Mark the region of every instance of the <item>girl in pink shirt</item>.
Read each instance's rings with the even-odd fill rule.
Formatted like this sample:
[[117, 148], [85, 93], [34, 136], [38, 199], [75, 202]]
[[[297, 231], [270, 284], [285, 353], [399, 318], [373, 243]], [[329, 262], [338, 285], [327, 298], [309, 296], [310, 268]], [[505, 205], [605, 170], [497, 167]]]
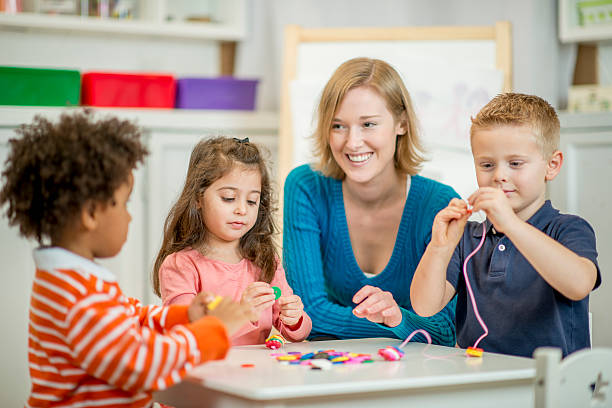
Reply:
[[[304, 311], [301, 299], [293, 293], [286, 280], [285, 273], [277, 254], [273, 238], [276, 228], [272, 214], [274, 209], [269, 173], [262, 155], [257, 146], [244, 139], [220, 137], [199, 142], [193, 150], [183, 191], [166, 219], [163, 242], [155, 263], [152, 277], [156, 294], [161, 297], [164, 304], [188, 304], [200, 291], [229, 297], [251, 308], [250, 321], [231, 337], [232, 345], [263, 344], [273, 326], [289, 341], [301, 341], [307, 337], [312, 327], [311, 319]], [[273, 286], [280, 288], [281, 295], [276, 301]]]

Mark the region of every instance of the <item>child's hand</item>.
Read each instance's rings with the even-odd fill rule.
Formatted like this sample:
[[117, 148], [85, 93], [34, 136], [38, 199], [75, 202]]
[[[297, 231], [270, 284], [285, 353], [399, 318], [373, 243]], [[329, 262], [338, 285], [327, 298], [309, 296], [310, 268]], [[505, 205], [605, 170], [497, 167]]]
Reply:
[[402, 315], [399, 307], [390, 292], [384, 291], [377, 287], [366, 285], [355, 294], [352, 301], [358, 305], [353, 309], [353, 314], [358, 317], [367, 319], [373, 322], [385, 324], [389, 327], [394, 327], [400, 324], [402, 320]]
[[473, 211], [478, 211], [483, 210], [497, 231], [502, 232], [507, 231], [513, 223], [520, 220], [514, 211], [509, 200], [504, 193], [502, 189], [490, 187], [482, 187], [475, 192], [468, 198], [468, 202], [473, 206]]
[[447, 207], [441, 210], [434, 219], [432, 231], [431, 245], [438, 247], [450, 247], [455, 248], [461, 238], [465, 226], [471, 212], [468, 208], [467, 203], [463, 200], [453, 198]]
[[247, 287], [242, 294], [240, 303], [245, 306], [251, 309], [251, 312], [249, 318], [253, 323], [258, 321], [262, 312], [267, 309], [273, 306], [275, 299], [274, 291], [273, 290], [268, 283], [262, 282], [254, 282], [247, 286]]
[[245, 324], [248, 320], [250, 312], [249, 307], [234, 302], [228, 298], [222, 298], [212, 311], [206, 306], [215, 299], [215, 295], [205, 292], [201, 292], [193, 299], [188, 309], [188, 315], [190, 322], [197, 320], [205, 316], [214, 316], [221, 320], [230, 336]]
[[188, 317], [190, 322], [197, 320], [207, 314], [207, 304], [211, 302], [215, 297], [214, 295], [206, 292], [201, 292], [192, 299], [191, 303], [188, 308]]
[[229, 336], [233, 335], [237, 331], [249, 320], [249, 316], [251, 311], [249, 307], [232, 301], [230, 298], [224, 297], [215, 307], [213, 310], [207, 310], [207, 315], [217, 317], [225, 326]]
[[280, 307], [280, 319], [284, 325], [289, 326], [293, 326], [298, 323], [303, 313], [303, 304], [300, 297], [296, 295], [292, 295], [288, 296], [282, 296], [278, 299], [278, 303]]

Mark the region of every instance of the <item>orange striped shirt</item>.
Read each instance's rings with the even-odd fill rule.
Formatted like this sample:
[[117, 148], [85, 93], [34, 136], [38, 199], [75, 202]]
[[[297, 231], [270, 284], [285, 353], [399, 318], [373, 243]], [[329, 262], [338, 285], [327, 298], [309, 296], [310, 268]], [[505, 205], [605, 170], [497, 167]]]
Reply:
[[165, 388], [181, 380], [192, 367], [204, 361], [223, 358], [229, 347], [229, 340], [223, 324], [215, 317], [206, 317], [189, 324], [186, 306], [142, 306], [135, 300], [123, 295], [113, 274], [99, 265], [61, 248], [45, 248], [34, 251], [36, 271], [32, 289], [29, 329], [29, 366], [32, 388], [26, 407], [150, 407], [152, 391]]

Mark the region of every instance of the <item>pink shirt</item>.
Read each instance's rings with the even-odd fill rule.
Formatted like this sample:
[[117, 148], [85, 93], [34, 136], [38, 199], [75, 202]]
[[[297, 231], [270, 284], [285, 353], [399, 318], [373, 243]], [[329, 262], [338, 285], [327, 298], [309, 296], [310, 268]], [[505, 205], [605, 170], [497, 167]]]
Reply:
[[[196, 294], [203, 291], [228, 297], [239, 303], [242, 294], [248, 285], [256, 281], [259, 275], [260, 269], [250, 261], [245, 259], [236, 264], [231, 264], [211, 259], [192, 249], [188, 248], [167, 256], [159, 270], [162, 299], [164, 305], [177, 304], [189, 304]], [[268, 336], [273, 325], [288, 341], [302, 341], [308, 336], [312, 327], [312, 322], [309, 316], [304, 311], [300, 325], [292, 330], [281, 322], [278, 301], [270, 308], [263, 311], [258, 322], [249, 322], [231, 337], [232, 345], [263, 344]], [[280, 261], [273, 279], [270, 285], [279, 287], [283, 296], [293, 295], [293, 291], [287, 283], [284, 270]]]

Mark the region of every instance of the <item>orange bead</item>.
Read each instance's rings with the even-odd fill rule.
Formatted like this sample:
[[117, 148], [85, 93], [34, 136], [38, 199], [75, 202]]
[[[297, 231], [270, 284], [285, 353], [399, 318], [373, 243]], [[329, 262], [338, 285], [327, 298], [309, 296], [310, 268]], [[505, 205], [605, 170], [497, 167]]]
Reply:
[[466, 349], [466, 353], [468, 356], [475, 357], [482, 357], [483, 353], [483, 349], [479, 348], [469, 347]]

